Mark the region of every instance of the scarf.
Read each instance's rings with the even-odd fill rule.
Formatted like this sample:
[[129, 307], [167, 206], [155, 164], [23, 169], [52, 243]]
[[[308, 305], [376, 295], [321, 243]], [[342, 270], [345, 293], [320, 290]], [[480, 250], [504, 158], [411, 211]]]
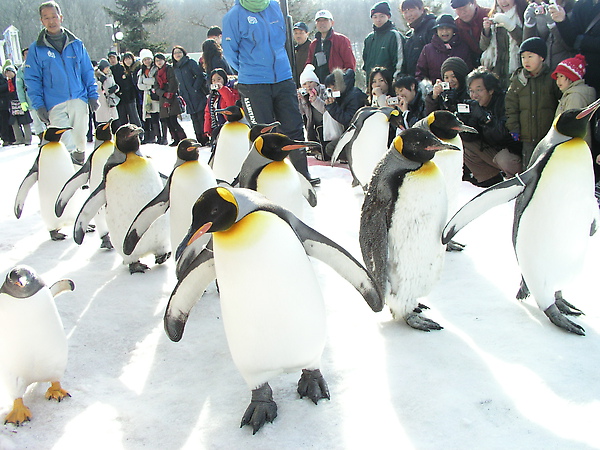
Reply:
[[8, 91], [11, 92], [11, 93], [16, 91], [14, 81], [14, 79], [7, 79], [8, 85]]
[[167, 71], [167, 66], [165, 62], [165, 65], [157, 71], [156, 78], [156, 80], [158, 84], [160, 89], [164, 89], [168, 84]]
[[270, 0], [240, 0], [240, 3], [243, 8], [251, 12], [257, 13], [263, 11], [269, 6]]
[[395, 27], [392, 21], [390, 20], [388, 20], [385, 24], [380, 27], [376, 27], [373, 23], [373, 30], [375, 33], [382, 32], [386, 32], [392, 29], [395, 29]]

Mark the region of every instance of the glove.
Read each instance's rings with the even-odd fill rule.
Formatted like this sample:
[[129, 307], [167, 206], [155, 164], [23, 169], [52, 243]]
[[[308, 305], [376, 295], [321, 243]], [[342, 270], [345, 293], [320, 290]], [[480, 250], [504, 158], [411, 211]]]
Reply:
[[99, 80], [102, 85], [105, 81], [106, 81], [107, 77], [103, 75], [102, 75], [98, 78], [98, 82]]
[[113, 94], [117, 91], [118, 87], [118, 85], [114, 84], [116, 85], [114, 85], [109, 88], [108, 87], [108, 92], [109, 94]]
[[29, 108], [29, 106], [27, 102], [22, 102], [21, 105], [21, 109], [24, 111], [22, 112], [27, 112]]
[[480, 124], [486, 124], [490, 122], [491, 118], [490, 114], [480, 106], [478, 102], [474, 101], [475, 102], [469, 102], [470, 108], [470, 113], [473, 118]]
[[163, 94], [163, 98], [164, 96], [165, 98], [170, 100], [171, 99], [174, 97], [174, 93], [170, 92], [166, 92]]
[[510, 134], [513, 140], [515, 141], [519, 141], [520, 139], [520, 133], [516, 132], [510, 132]]
[[162, 107], [167, 109], [171, 107], [171, 104], [168, 102], [164, 102], [162, 105]]
[[50, 125], [49, 113], [45, 107], [41, 107], [36, 110], [37, 113], [39, 118], [44, 124], [49, 125]]
[[533, 2], [529, 4], [524, 13], [524, 25], [529, 28], [532, 28], [536, 26], [537, 22], [537, 16], [535, 13], [535, 8], [539, 6], [539, 5]]
[[150, 92], [150, 96], [151, 100], [156, 101], [157, 101], [161, 98], [154, 92]]
[[97, 111], [100, 106], [99, 102], [97, 98], [89, 98], [88, 100], [88, 104], [92, 112], [93, 112]]
[[496, 13], [493, 17], [493, 21], [499, 26], [504, 27], [508, 32], [513, 31], [516, 27], [516, 20], [513, 18], [508, 17], [507, 14], [501, 13]]

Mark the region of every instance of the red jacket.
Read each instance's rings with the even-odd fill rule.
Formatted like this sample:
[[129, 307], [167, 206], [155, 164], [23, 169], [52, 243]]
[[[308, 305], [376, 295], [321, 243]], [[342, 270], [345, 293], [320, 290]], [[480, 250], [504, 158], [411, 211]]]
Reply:
[[[329, 57], [328, 65], [330, 73], [336, 68], [356, 70], [356, 61], [352, 50], [352, 46], [350, 40], [345, 35], [337, 33], [332, 29], [326, 38], [331, 41], [331, 49]], [[313, 60], [318, 39], [314, 39], [311, 43], [309, 49], [306, 64], [313, 64]]]
[[483, 27], [483, 18], [488, 16], [490, 9], [476, 4], [476, 11], [472, 20], [467, 23], [457, 17], [455, 20], [461, 40], [467, 44], [472, 54], [478, 59], [482, 52], [479, 45], [480, 38]]
[[[223, 109], [235, 105], [236, 101], [240, 98], [237, 89], [232, 89], [227, 86], [223, 86], [218, 92], [219, 95], [217, 107], [213, 109]], [[204, 133], [210, 135], [212, 131], [211, 122], [211, 106], [215, 99], [215, 95], [212, 91], [207, 97], [207, 100], [204, 117]], [[223, 115], [217, 115], [217, 121], [220, 125], [226, 121]]]

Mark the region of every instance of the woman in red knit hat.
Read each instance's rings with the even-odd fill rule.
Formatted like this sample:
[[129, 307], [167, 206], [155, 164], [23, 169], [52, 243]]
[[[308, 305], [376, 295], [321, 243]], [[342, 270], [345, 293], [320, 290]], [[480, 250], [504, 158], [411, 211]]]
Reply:
[[[586, 61], [583, 55], [579, 54], [574, 57], [561, 61], [551, 75], [552, 77], [563, 94], [559, 102], [555, 115], [556, 118], [563, 112], [572, 109], [583, 108], [593, 102], [596, 98], [596, 93], [594, 88], [585, 84], [584, 80]], [[585, 139], [589, 146], [591, 144], [591, 136], [590, 127], [588, 124], [588, 132]]]

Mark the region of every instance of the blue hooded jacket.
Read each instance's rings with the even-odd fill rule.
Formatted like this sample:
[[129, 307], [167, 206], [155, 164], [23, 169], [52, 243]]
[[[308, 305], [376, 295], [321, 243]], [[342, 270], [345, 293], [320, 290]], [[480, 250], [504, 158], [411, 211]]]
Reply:
[[293, 78], [289, 59], [285, 47], [286, 37], [285, 22], [278, 2], [274, 0], [271, 1], [266, 9], [258, 13], [254, 13], [243, 8], [238, 0], [236, 0], [235, 5], [223, 18], [223, 49], [225, 57], [230, 64], [238, 73], [238, 82], [242, 84], [273, 84]]
[[44, 107], [49, 111], [58, 104], [78, 98], [87, 103], [90, 98], [98, 99], [98, 95], [94, 71], [89, 56], [82, 42], [70, 32], [64, 28], [67, 38], [62, 54], [58, 51], [46, 40], [46, 31], [42, 30], [38, 38], [29, 48], [24, 72], [27, 91], [34, 109]]

